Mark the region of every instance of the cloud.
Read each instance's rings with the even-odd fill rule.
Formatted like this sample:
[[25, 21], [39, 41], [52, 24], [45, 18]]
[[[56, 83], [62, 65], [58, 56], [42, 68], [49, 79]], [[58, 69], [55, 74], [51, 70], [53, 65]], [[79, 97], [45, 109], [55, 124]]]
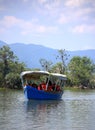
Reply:
[[[68, 28], [69, 27], [76, 25], [76, 26], [79, 25], [79, 24], [81, 25], [82, 23], [82, 27], [80, 29], [77, 27], [74, 29], [76, 30], [80, 30], [80, 32], [84, 32], [83, 31], [85, 27], [84, 25], [83, 27], [83, 23], [85, 26], [85, 24], [87, 25], [88, 23], [88, 26], [94, 23], [95, 23], [95, 16], [94, 18], [95, 10], [95, 2], [94, 5], [92, 0], [85, 0], [87, 1], [83, 0], [65, 0], [64, 6], [65, 4], [64, 8], [61, 9], [59, 14], [57, 18], [57, 23], [62, 24], [60, 25], [68, 24]], [[93, 31], [90, 31], [94, 29], [90, 29], [92, 28], [90, 26], [89, 29], [86, 29], [88, 32], [88, 30], [91, 32]]]
[[47, 0], [49, 1], [45, 0], [38, 0], [38, 4], [43, 6], [44, 7], [48, 9], [59, 7], [62, 1], [63, 0]]
[[66, 0], [65, 5], [65, 6], [70, 7], [81, 7], [91, 2], [93, 0], [85, 0], [87, 1], [83, 0]]
[[53, 18], [57, 16], [60, 12], [61, 8], [60, 9], [62, 2], [63, 4], [63, 0], [37, 0], [39, 1], [35, 1], [35, 5], [36, 9], [38, 12], [39, 13], [45, 16], [50, 16], [48, 17]]
[[[15, 0], [12, 0], [12, 4], [11, 2], [8, 3], [9, 0], [5, 0], [7, 1], [7, 3], [5, 7], [8, 7], [8, 11], [8, 13], [11, 15], [9, 16], [4, 16], [2, 12], [2, 17], [3, 17], [0, 21], [0, 29], [1, 27], [3, 31], [0, 31], [0, 32], [4, 32], [6, 30], [14, 28], [19, 29], [21, 33], [25, 35], [31, 33], [52, 33], [57, 32], [58, 28], [59, 28], [65, 24], [68, 24], [68, 28], [69, 27], [73, 26], [74, 28], [71, 30], [74, 32], [84, 32], [88, 31], [93, 32], [90, 25], [94, 23], [95, 22], [94, 18], [95, 10], [95, 4], [93, 1], [93, 0], [58, 0], [31, 0], [22, 0], [15, 2]], [[21, 13], [18, 12], [23, 10], [19, 10], [22, 9], [24, 8], [24, 12], [26, 16], [23, 16], [22, 14], [23, 19], [21, 18], [16, 17], [19, 13], [19, 16], [20, 17]], [[4, 3], [3, 0], [2, 0], [3, 5], [0, 7], [4, 7]], [[90, 27], [85, 27], [88, 23]], [[22, 7], [18, 9], [17, 11], [17, 7]], [[16, 6], [14, 6], [15, 4], [16, 2]], [[5, 11], [6, 13], [7, 15], [7, 11]], [[11, 8], [9, 8], [9, 7], [13, 7]], [[12, 12], [13, 10], [13, 14], [11, 12]], [[0, 8], [2, 9], [4, 8]], [[29, 21], [28, 19], [29, 17]], [[36, 18], [33, 18], [34, 17]]]
[[89, 32], [93, 33], [94, 32], [95, 34], [95, 24], [93, 25], [81, 24], [83, 25], [74, 26], [76, 27], [72, 28], [72, 32], [77, 33], [89, 33]]
[[62, 14], [60, 14], [60, 16], [58, 20], [59, 25], [60, 24], [64, 24], [69, 22], [69, 17], [67, 15], [66, 17], [64, 13]]
[[[0, 30], [4, 30], [3, 31], [4, 32], [6, 30], [11, 30], [12, 28], [16, 28], [17, 29], [18, 28], [22, 34], [27, 35], [25, 34], [32, 33], [51, 33], [56, 31], [57, 29], [57, 27], [52, 26], [48, 26], [39, 24], [37, 18], [36, 20], [34, 19], [30, 20], [32, 21], [28, 21], [21, 19], [19, 19], [13, 16], [4, 16], [4, 17], [0, 22]], [[2, 31], [0, 31], [1, 33]]]
[[[23, 27], [21, 34], [25, 35], [33, 33], [33, 34], [36, 33], [37, 35], [40, 34], [51, 33], [55, 33], [57, 31], [57, 27], [48, 26], [40, 25], [34, 25], [30, 24], [30, 25], [26, 23], [24, 23], [22, 29]], [[26, 25], [27, 25], [27, 26], [26, 27]]]
[[11, 28], [11, 27], [16, 25], [22, 21], [13, 16], [3, 16], [5, 17], [1, 20], [0, 21], [0, 25], [6, 28]]

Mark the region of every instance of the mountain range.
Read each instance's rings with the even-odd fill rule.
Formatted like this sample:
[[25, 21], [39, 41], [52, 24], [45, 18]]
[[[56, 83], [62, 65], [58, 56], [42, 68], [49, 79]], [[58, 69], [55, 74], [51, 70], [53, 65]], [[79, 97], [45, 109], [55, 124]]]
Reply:
[[[8, 44], [2, 41], [0, 41], [0, 47], [2, 47], [4, 45], [8, 45], [10, 48], [19, 59], [19, 61], [24, 62], [28, 68], [41, 68], [41, 66], [39, 60], [42, 59], [46, 59], [48, 61], [52, 61], [53, 64], [54, 62], [54, 64], [58, 62], [58, 59], [57, 61], [56, 57], [58, 54], [58, 49], [54, 49], [50, 48], [40, 45], [31, 44], [17, 43]], [[90, 49], [88, 50], [83, 50], [71, 51], [67, 51], [66, 49], [66, 54], [69, 55], [68, 59], [68, 63], [72, 57], [77, 56], [85, 56], [89, 58], [94, 62], [95, 60], [95, 49]]]

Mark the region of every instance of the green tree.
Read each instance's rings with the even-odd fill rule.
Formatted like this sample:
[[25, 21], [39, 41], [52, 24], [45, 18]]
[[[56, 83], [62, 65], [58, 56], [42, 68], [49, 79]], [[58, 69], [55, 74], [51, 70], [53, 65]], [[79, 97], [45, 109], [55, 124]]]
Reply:
[[14, 73], [10, 72], [12, 73], [7, 74], [5, 78], [6, 84], [7, 89], [8, 88], [15, 89], [20, 89], [22, 87], [21, 82], [19, 75], [19, 73]]
[[[13, 51], [11, 51], [11, 49], [7, 46], [2, 46], [4, 47], [0, 48], [0, 84], [1, 82], [0, 87], [4, 86], [5, 88], [7, 84], [8, 87], [7, 80], [8, 78], [6, 78], [10, 73], [14, 73], [14, 75], [16, 75], [21, 73], [25, 68], [25, 67], [24, 63], [19, 63], [17, 56], [14, 55]], [[15, 76], [12, 77], [14, 78], [16, 79]], [[9, 79], [10, 78], [11, 78], [10, 76]]]
[[0, 72], [2, 72], [3, 76], [3, 79], [6, 75], [7, 74], [11, 71], [10, 70], [9, 64], [10, 62], [14, 62], [18, 59], [17, 58], [13, 53], [13, 50], [12, 52], [8, 46], [2, 46], [4, 47], [0, 48], [0, 67], [1, 65], [0, 69], [1, 67]]
[[56, 73], [63, 73], [63, 69], [62, 64], [63, 63], [59, 62], [55, 64], [54, 64], [51, 69], [51, 72]]
[[76, 56], [71, 59], [69, 64], [68, 65], [68, 77], [70, 80], [72, 85], [80, 86], [80, 85], [88, 87], [94, 71], [94, 66], [91, 60], [89, 59], [91, 58], [83, 57]]

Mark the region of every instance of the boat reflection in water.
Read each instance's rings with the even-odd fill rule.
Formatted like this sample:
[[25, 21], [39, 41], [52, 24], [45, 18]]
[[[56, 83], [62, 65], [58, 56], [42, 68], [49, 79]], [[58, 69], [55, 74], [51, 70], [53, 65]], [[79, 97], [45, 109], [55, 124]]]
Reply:
[[29, 100], [25, 101], [25, 107], [27, 112], [29, 112], [33, 111], [31, 112], [36, 111], [40, 111], [44, 112], [49, 110], [52, 109], [56, 109], [56, 108], [58, 105], [59, 104], [62, 102], [62, 99], [58, 100]]
[[24, 102], [25, 108], [24, 106], [25, 110], [25, 114], [26, 116], [25, 121], [25, 125], [24, 125], [26, 128], [38, 130], [53, 130], [53, 129], [57, 130], [56, 127], [57, 126], [58, 128], [58, 124], [56, 123], [60, 122], [56, 120], [59, 120], [59, 117], [60, 119], [62, 114], [60, 110], [61, 108], [62, 110], [61, 106], [63, 103], [63, 101], [61, 100], [28, 100]]

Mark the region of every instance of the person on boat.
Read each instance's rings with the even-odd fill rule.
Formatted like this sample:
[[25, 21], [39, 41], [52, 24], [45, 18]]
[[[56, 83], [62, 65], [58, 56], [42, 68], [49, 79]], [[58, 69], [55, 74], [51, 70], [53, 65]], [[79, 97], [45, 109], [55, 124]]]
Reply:
[[38, 90], [43, 90], [41, 85], [42, 84], [38, 85]]
[[46, 90], [46, 85], [44, 81], [41, 83], [42, 89], [42, 90]]
[[52, 85], [52, 89], [54, 92], [55, 88], [55, 83], [53, 83]]
[[33, 83], [31, 86], [37, 89], [38, 89], [38, 88], [37, 84]]
[[53, 91], [52, 86], [48, 86], [47, 91]]
[[48, 84], [47, 91], [53, 91], [52, 84], [53, 83], [49, 80]]
[[60, 91], [61, 90], [59, 85], [56, 86], [56, 91]]
[[24, 85], [24, 88], [28, 86], [28, 84], [26, 82]]

